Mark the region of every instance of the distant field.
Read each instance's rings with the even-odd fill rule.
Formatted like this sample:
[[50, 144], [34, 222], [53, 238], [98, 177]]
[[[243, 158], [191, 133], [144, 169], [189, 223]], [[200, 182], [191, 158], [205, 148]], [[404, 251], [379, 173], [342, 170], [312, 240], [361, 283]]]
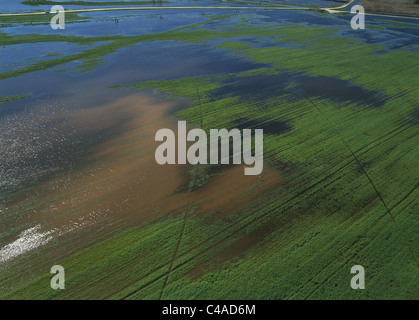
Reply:
[[405, 14], [410, 15], [419, 14], [419, 0], [362, 0], [362, 4], [366, 11], [374, 12], [387, 13]]

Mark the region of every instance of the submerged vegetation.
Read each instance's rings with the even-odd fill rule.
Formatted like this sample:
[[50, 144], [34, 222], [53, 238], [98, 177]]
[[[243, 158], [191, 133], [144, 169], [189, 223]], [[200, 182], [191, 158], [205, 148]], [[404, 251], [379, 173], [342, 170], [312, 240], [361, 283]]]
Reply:
[[18, 100], [26, 98], [30, 96], [29, 94], [23, 94], [21, 95], [10, 96], [4, 97], [0, 97], [0, 103], [2, 102], [6, 102]]
[[[45, 42], [87, 44], [93, 46], [80, 53], [38, 62], [22, 68], [0, 74], [0, 79], [15, 77], [81, 59], [86, 63], [78, 68], [80, 72], [92, 71], [108, 54], [140, 42], [175, 41], [211, 45], [231, 56], [264, 65], [240, 73], [208, 75], [114, 85], [113, 89], [154, 89], [158, 94], [188, 101], [187, 106], [170, 115], [176, 119], [186, 119], [190, 125], [200, 126], [207, 131], [214, 128], [264, 128], [264, 155], [266, 166], [280, 177], [255, 197], [250, 193], [271, 178], [263, 176], [233, 197], [233, 205], [226, 204], [208, 209], [197, 200], [216, 178], [228, 175], [232, 167], [202, 165], [189, 171], [185, 184], [178, 192], [197, 196], [195, 200], [179, 204], [180, 212], [157, 212], [150, 221], [97, 239], [91, 239], [81, 246], [59, 256], [66, 269], [66, 290], [49, 290], [50, 274], [44, 272], [57, 261], [49, 245], [9, 263], [7, 269], [0, 272], [1, 298], [80, 299], [418, 299], [417, 281], [419, 238], [417, 231], [419, 158], [417, 113], [419, 97], [417, 69], [419, 65], [418, 52], [398, 50], [375, 54], [382, 46], [339, 35], [339, 28], [290, 24], [242, 24], [223, 29], [223, 23], [231, 22], [232, 16], [213, 16], [207, 21], [169, 31], [131, 36], [100, 36], [92, 37], [49, 35], [2, 36], [2, 45]], [[350, 268], [358, 263], [367, 269], [367, 290], [352, 290]], [[223, 190], [238, 189], [233, 179], [216, 186]], [[29, 260], [34, 265], [32, 274], [18, 272]], [[258, 45], [265, 39], [271, 42], [267, 45]], [[219, 23], [216, 28], [209, 23], [215, 21]], [[242, 37], [257, 39], [253, 43]]]
[[[0, 16], [0, 27], [9, 27], [15, 25], [33, 26], [40, 25], [48, 25], [51, 23], [51, 19], [52, 15], [46, 14], [37, 14], [33, 15], [24, 15], [4, 16]], [[75, 13], [70, 12], [65, 14], [65, 22], [70, 24], [71, 23], [80, 23], [90, 21], [90, 17], [82, 17]]]

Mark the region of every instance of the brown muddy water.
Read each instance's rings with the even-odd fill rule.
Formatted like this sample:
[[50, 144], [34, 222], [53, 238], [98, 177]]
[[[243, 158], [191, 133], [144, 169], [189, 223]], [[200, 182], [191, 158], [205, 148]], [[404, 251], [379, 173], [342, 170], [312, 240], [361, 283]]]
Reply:
[[[50, 151], [48, 146], [40, 145], [39, 148], [45, 148], [44, 154], [51, 152], [63, 156], [63, 168], [46, 173], [40, 178], [25, 181], [24, 171], [21, 183], [28, 185], [3, 201], [1, 231], [4, 236], [0, 241], [0, 261], [5, 262], [49, 243], [62, 253], [61, 244], [69, 251], [73, 251], [115, 231], [173, 215], [183, 214], [186, 207], [196, 206], [195, 214], [203, 215], [214, 211], [219, 215], [227, 215], [237, 211], [252, 199], [256, 199], [275, 187], [281, 180], [281, 175], [266, 165], [261, 176], [244, 176], [242, 166], [230, 166], [220, 172], [202, 187], [192, 191], [179, 192], [192, 178], [186, 173], [193, 168], [189, 165], [158, 165], [155, 160], [155, 150], [159, 143], [154, 141], [155, 132], [164, 127], [177, 131], [177, 118], [171, 117], [171, 111], [186, 106], [185, 101], [172, 101], [155, 96], [148, 92], [118, 91], [117, 95], [111, 92], [112, 98], [96, 97], [97, 92], [85, 93], [82, 101], [90, 101], [95, 107], [74, 109], [70, 112], [56, 110], [37, 126], [52, 124], [62, 135], [60, 139], [69, 143], [76, 136], [82, 141], [74, 148], [67, 149], [54, 146]], [[83, 142], [84, 137], [94, 137], [94, 144]], [[71, 152], [79, 152], [78, 156]], [[31, 158], [30, 165], [34, 163]]]
[[[124, 228], [161, 218], [167, 213], [175, 214], [196, 200], [207, 210], [229, 202], [228, 193], [215, 192], [216, 187], [206, 186], [213, 195], [203, 195], [203, 191], [193, 192], [186, 196], [176, 191], [189, 181], [188, 166], [158, 166], [153, 155], [158, 144], [153, 139], [158, 129], [171, 128], [176, 132], [177, 122], [170, 114], [188, 105], [185, 101], [170, 101], [147, 92], [108, 89], [111, 85], [166, 78], [175, 78], [223, 72], [236, 72], [260, 66], [248, 61], [227, 56], [223, 50], [209, 49], [209, 45], [182, 44], [170, 41], [136, 45], [129, 48], [124, 48], [106, 57], [106, 65], [88, 73], [79, 74], [73, 69], [77, 61], [60, 66], [68, 72], [38, 71], [15, 78], [3, 79], [0, 88], [0, 96], [10, 96], [25, 93], [32, 94], [29, 98], [0, 104], [0, 264], [40, 247], [48, 243], [67, 252], [89, 245]], [[170, 55], [165, 51], [170, 44]], [[228, 189], [234, 189], [229, 180]], [[237, 184], [238, 189], [246, 184]], [[217, 196], [224, 200], [216, 200]]]

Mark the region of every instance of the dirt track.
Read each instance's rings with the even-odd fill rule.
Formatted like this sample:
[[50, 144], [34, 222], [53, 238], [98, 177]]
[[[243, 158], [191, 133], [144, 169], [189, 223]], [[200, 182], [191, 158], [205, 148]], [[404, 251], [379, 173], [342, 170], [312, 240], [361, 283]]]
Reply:
[[[269, 7], [238, 7], [216, 6], [168, 6], [164, 7], [144, 6], [139, 7], [124, 7], [102, 8], [79, 9], [69, 10], [64, 11], [67, 13], [95, 12], [100, 11], [117, 11], [140, 10], [166, 10], [181, 9], [185, 10], [198, 9], [213, 9], [236, 10], [308, 10], [313, 8], [303, 7], [281, 7], [277, 6]], [[18, 13], [0, 14], [0, 16], [16, 16], [37, 15], [41, 15], [50, 14], [47, 12], [32, 12], [30, 13]]]
[[[65, 13], [78, 13], [91, 12], [110, 11], [155, 10], [191, 10], [195, 9], [210, 10], [218, 9], [227, 10], [316, 10], [326, 12], [332, 14], [348, 14], [348, 11], [341, 11], [356, 0], [350, 0], [349, 2], [338, 7], [320, 8], [298, 7], [281, 6], [251, 7], [239, 7], [217, 6], [176, 6], [156, 7], [152, 6], [132, 7], [95, 8], [85, 9], [66, 10]], [[416, 14], [419, 10], [419, 5], [413, 5], [414, 0], [397, 0], [403, 3], [413, 2], [401, 7], [407, 10], [391, 10], [397, 7], [391, 4], [393, 0], [385, 0], [383, 4], [381, 4], [380, 0], [364, 0], [361, 4], [365, 6], [366, 11], [370, 10], [378, 12], [389, 12], [394, 14], [376, 13], [371, 13], [365, 12], [365, 15], [369, 15], [390, 17], [414, 19], [419, 20], [419, 17], [409, 16], [400, 16], [396, 14]], [[46, 15], [51, 13], [48, 12], [32, 12], [28, 13], [16, 13], [0, 14], [0, 17], [15, 16]]]

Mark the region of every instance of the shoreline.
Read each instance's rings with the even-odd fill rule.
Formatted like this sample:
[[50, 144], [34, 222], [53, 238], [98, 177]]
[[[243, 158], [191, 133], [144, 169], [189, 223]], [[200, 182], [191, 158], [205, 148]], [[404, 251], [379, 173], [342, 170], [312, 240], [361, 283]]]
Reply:
[[[340, 10], [347, 7], [357, 0], [350, 0], [346, 4], [336, 7], [330, 7], [326, 8], [320, 7], [302, 7], [280, 6], [252, 7], [232, 6], [173, 6], [151, 7], [147, 6], [137, 7], [122, 7], [100, 8], [78, 9], [65, 10], [65, 13], [78, 13], [95, 12], [118, 11], [138, 11], [161, 10], [178, 10], [182, 9], [189, 10], [247, 10], [292, 10], [311, 11], [326, 12], [330, 14], [350, 14], [350, 12]], [[419, 17], [414, 14], [405, 14], [394, 12], [386, 12], [375, 11], [371, 12], [365, 12], [365, 15], [395, 18], [419, 20]], [[43, 16], [54, 15], [47, 11], [43, 12], [12, 13], [0, 13], [0, 17], [29, 16], [35, 15], [38, 16]]]
[[[128, 93], [127, 96], [103, 106], [77, 112], [72, 120], [82, 131], [84, 127], [92, 127], [96, 121], [112, 123], [112, 116], [115, 112], [124, 113], [132, 119], [122, 124], [119, 132], [112, 133], [112, 137], [94, 146], [74, 171], [50, 178], [30, 188], [26, 196], [8, 205], [8, 212], [14, 212], [18, 219], [6, 222], [10, 227], [18, 230], [20, 225], [25, 227], [19, 231], [2, 239], [8, 241], [0, 246], [0, 264], [11, 262], [17, 257], [28, 255], [33, 251], [51, 244], [51, 250], [56, 251], [62, 245], [72, 247], [74, 240], [78, 243], [76, 247], [83, 249], [89, 242], [103, 241], [102, 233], [108, 234], [106, 238], [130, 228], [150, 223], [154, 224], [169, 217], [182, 215], [185, 209], [194, 207], [194, 214], [200, 216], [223, 216], [240, 212], [241, 208], [249, 204], [249, 199], [256, 199], [281, 184], [282, 175], [264, 163], [264, 170], [260, 176], [244, 176], [243, 171], [244, 165], [229, 165], [210, 177], [206, 184], [192, 190], [185, 188], [192, 177], [187, 174], [190, 169], [195, 170], [196, 166], [186, 165], [157, 165], [154, 155], [155, 149], [160, 143], [153, 140], [158, 129], [169, 128], [176, 132], [179, 117], [173, 117], [173, 108], [177, 108], [179, 103], [145, 91]], [[194, 127], [188, 124], [188, 130]], [[72, 239], [70, 244], [66, 238]], [[35, 243], [28, 243], [35, 239]]]

